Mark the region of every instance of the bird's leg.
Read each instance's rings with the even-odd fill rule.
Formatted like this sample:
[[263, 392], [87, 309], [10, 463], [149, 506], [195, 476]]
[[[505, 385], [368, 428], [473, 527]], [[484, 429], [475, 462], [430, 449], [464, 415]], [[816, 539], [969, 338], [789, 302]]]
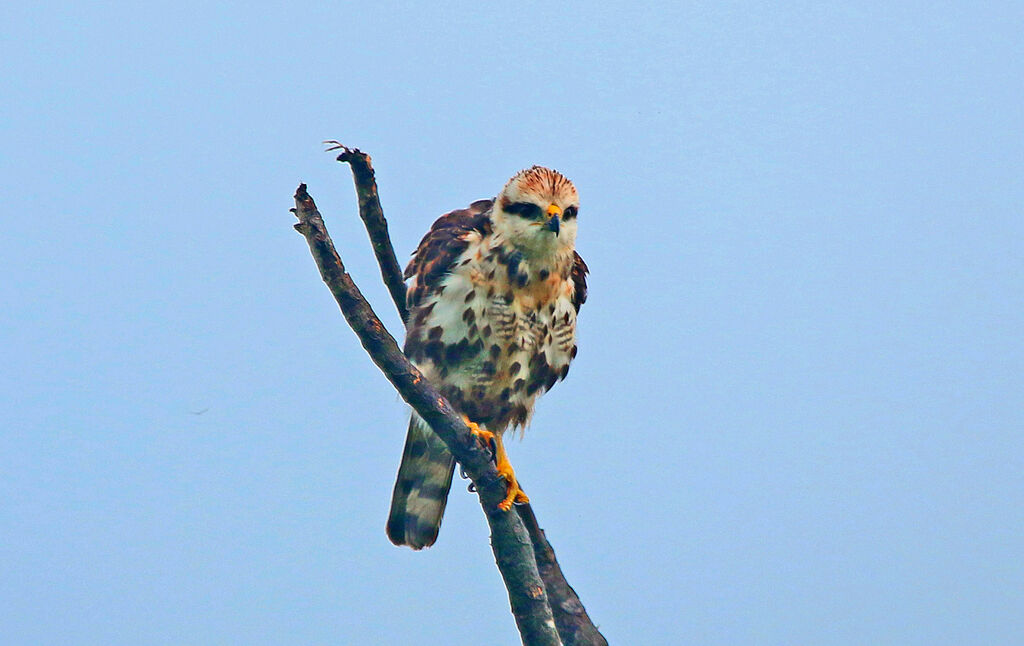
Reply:
[[498, 505], [499, 509], [509, 511], [514, 503], [528, 503], [529, 499], [525, 493], [519, 486], [500, 435], [484, 429], [464, 416], [464, 421], [481, 445], [493, 451], [496, 467], [499, 475], [506, 480], [506, 496]]
[[510, 510], [514, 503], [529, 503], [529, 498], [519, 486], [513, 469], [502, 441], [501, 435], [495, 435], [496, 452], [495, 457], [497, 470], [500, 476], [506, 480], [506, 496], [498, 505], [499, 509], [506, 511]]

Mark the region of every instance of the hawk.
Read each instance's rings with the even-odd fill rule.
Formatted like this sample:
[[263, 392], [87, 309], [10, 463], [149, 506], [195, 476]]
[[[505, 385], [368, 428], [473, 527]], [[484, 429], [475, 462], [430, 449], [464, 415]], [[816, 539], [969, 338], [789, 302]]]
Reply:
[[[586, 265], [575, 249], [579, 203], [577, 191], [568, 178], [553, 170], [536, 165], [513, 176], [495, 199], [478, 201], [439, 217], [419, 244], [405, 272], [409, 313], [404, 353], [464, 417], [474, 434], [483, 442], [493, 444], [497, 469], [506, 482], [506, 496], [498, 507], [508, 512], [513, 503], [530, 500], [519, 486], [501, 438], [508, 429], [522, 429], [529, 423], [537, 398], [565, 376], [576, 353], [576, 316], [586, 297]], [[392, 499], [386, 532], [393, 543], [421, 549], [436, 542], [456, 464], [442, 439], [413, 411]]]

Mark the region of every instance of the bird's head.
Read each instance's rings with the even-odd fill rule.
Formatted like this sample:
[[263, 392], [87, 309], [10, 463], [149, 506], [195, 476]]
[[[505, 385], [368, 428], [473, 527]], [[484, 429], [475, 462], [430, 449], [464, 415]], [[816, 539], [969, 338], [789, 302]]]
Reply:
[[558, 172], [541, 166], [534, 166], [518, 173], [510, 179], [497, 198], [492, 213], [492, 222], [495, 233], [500, 234], [525, 255], [529, 257], [555, 256], [571, 252], [575, 246], [579, 200], [577, 192], [571, 181]]

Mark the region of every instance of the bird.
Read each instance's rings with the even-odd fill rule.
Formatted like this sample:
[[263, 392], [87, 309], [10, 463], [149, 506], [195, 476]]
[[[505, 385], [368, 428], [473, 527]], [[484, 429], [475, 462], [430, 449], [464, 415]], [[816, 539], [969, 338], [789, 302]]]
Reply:
[[[435, 221], [414, 252], [406, 270], [408, 318], [404, 351], [407, 357], [458, 411], [479, 441], [492, 449], [497, 470], [506, 483], [506, 495], [498, 507], [504, 511], [530, 500], [519, 485], [503, 443], [504, 432], [526, 429], [538, 398], [568, 374], [570, 363], [577, 355], [576, 317], [587, 296], [587, 265], [575, 249], [580, 201], [574, 184], [558, 171], [536, 165], [514, 175], [495, 198], [475, 201], [466, 208], [451, 211]], [[434, 545], [440, 528], [456, 462], [441, 439], [413, 410], [393, 493], [386, 531], [391, 542], [417, 550]]]

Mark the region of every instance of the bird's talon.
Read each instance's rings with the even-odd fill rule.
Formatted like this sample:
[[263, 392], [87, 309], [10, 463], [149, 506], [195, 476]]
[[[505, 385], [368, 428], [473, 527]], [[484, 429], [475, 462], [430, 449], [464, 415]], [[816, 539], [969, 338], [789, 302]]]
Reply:
[[469, 427], [470, 431], [476, 438], [482, 447], [491, 450], [492, 454], [496, 452], [495, 433], [483, 429], [477, 424], [467, 419], [466, 418], [465, 423]]
[[506, 497], [499, 503], [498, 508], [503, 511], [509, 511], [514, 503], [528, 503], [529, 499], [518, 483], [511, 465], [507, 460], [507, 456], [502, 455], [504, 459], [499, 461], [498, 466], [498, 473], [506, 482]]
[[526, 504], [530, 502], [529, 498], [518, 486], [518, 484], [509, 484], [508, 486], [506, 498], [504, 499], [498, 504], [498, 508], [503, 511], [508, 511], [512, 508], [513, 504]]

